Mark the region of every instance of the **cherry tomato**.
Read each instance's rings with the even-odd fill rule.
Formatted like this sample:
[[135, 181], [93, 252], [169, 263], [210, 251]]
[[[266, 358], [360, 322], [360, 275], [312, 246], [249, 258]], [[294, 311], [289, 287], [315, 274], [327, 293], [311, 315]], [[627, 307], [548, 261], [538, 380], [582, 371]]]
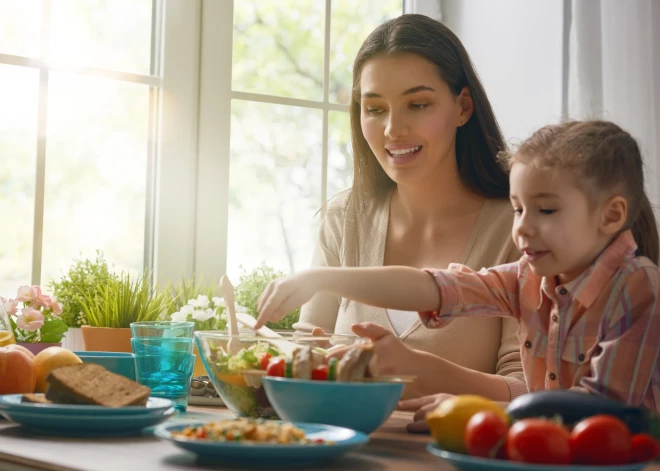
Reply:
[[650, 461], [660, 456], [660, 446], [651, 435], [643, 433], [633, 435], [631, 442], [631, 463], [637, 463]]
[[207, 438], [206, 429], [202, 427], [201, 427], [197, 429], [195, 433], [195, 438], [199, 439], [203, 439]]
[[631, 454], [631, 434], [626, 424], [617, 418], [609, 415], [599, 414], [583, 420], [576, 424], [571, 433], [571, 444], [575, 464], [594, 465], [620, 465], [629, 463]]
[[506, 452], [510, 460], [522, 462], [544, 464], [570, 464], [572, 460], [569, 431], [555, 421], [531, 418], [518, 421], [509, 430], [506, 442]]
[[285, 359], [282, 357], [275, 357], [269, 361], [266, 371], [267, 375], [270, 376], [284, 377], [285, 363]]
[[491, 458], [495, 457], [504, 444], [508, 430], [508, 424], [503, 421], [501, 417], [491, 411], [484, 411], [474, 414], [467, 423], [465, 431], [465, 444], [469, 455], [487, 458]]
[[271, 354], [267, 352], [263, 355], [259, 361], [259, 366], [261, 370], [266, 370], [268, 366], [270, 360], [272, 356]]
[[326, 365], [321, 365], [312, 370], [311, 377], [312, 380], [317, 380], [326, 381], [328, 378], [328, 366]]

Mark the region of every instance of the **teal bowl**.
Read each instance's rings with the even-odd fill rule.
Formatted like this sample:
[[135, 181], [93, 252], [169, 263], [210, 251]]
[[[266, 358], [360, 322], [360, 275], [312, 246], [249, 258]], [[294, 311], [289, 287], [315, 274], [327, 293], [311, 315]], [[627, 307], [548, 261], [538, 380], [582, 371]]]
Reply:
[[73, 352], [85, 363], [91, 363], [100, 365], [104, 367], [109, 371], [126, 377], [134, 381], [136, 380], [136, 376], [134, 355], [132, 353], [112, 352], [90, 351], [85, 351], [83, 352]]
[[287, 421], [323, 424], [345, 427], [368, 434], [374, 431], [387, 420], [396, 407], [404, 388], [404, 384], [398, 383], [314, 381], [265, 376], [262, 379], [266, 394], [272, 406], [280, 418]]

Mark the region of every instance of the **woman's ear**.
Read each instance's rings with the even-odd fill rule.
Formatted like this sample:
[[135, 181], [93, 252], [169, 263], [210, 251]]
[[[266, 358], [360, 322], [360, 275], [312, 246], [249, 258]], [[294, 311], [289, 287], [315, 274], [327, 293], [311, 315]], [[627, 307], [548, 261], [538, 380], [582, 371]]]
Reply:
[[460, 106], [460, 114], [458, 120], [458, 127], [463, 126], [470, 118], [472, 114], [474, 109], [474, 105], [470, 90], [466, 85], [461, 91], [458, 97], [458, 102]]
[[610, 198], [604, 202], [603, 210], [599, 229], [603, 234], [610, 235], [618, 233], [624, 226], [626, 222], [628, 209], [627, 206], [627, 200], [621, 196], [617, 195]]

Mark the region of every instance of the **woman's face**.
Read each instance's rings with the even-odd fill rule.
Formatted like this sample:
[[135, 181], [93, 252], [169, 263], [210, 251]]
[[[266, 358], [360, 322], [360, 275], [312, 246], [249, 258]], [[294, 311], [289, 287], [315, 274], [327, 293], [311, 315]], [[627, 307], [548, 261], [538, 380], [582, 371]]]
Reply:
[[467, 88], [457, 97], [453, 95], [448, 86], [440, 77], [435, 65], [421, 56], [409, 53], [397, 55], [382, 56], [371, 59], [364, 64], [360, 80], [361, 96], [361, 127], [366, 140], [387, 175], [399, 185], [443, 172], [455, 170], [455, 140], [457, 128], [466, 122], [472, 110], [472, 104]]

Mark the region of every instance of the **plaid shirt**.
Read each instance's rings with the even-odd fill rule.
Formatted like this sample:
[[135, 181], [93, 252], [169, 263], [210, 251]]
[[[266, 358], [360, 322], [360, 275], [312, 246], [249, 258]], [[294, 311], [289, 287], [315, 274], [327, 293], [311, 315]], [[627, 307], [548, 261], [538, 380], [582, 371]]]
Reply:
[[532, 272], [524, 257], [517, 262], [475, 272], [462, 265], [452, 264], [448, 270], [427, 270], [436, 280], [441, 296], [441, 308], [435, 313], [420, 313], [423, 323], [430, 328], [441, 327], [457, 316], [512, 316], [518, 320], [523, 368], [530, 392], [547, 389], [575, 389], [616, 399], [632, 405], [640, 405], [660, 411], [660, 306], [658, 302], [660, 283], [660, 269], [648, 259], [635, 256], [636, 244], [629, 230], [617, 237], [587, 270], [574, 280], [564, 285], [557, 285], [554, 277], [539, 277]]

